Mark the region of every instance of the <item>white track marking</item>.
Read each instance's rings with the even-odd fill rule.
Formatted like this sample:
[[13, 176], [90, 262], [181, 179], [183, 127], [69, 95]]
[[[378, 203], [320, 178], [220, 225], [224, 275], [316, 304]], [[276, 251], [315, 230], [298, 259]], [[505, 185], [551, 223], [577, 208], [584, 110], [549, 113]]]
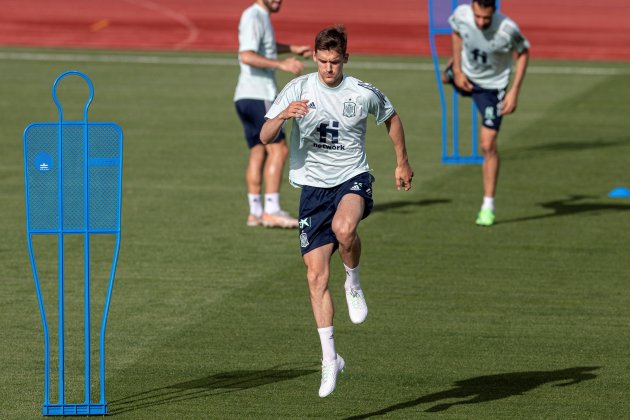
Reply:
[[185, 39], [174, 45], [174, 49], [180, 50], [196, 41], [199, 35], [199, 31], [195, 24], [189, 19], [187, 15], [177, 12], [153, 1], [149, 0], [122, 0], [128, 3], [153, 11], [179, 23], [187, 29], [188, 35]]
[[[65, 53], [47, 52], [0, 51], [0, 60], [13, 61], [40, 61], [63, 62], [93, 62], [131, 64], [180, 65], [225, 66], [238, 66], [238, 61], [235, 54], [234, 59], [228, 58], [193, 56], [144, 55], [116, 54]], [[573, 67], [568, 65], [556, 66], [542, 66], [530, 65], [527, 73], [549, 75], [619, 76], [630, 76], [630, 66], [624, 67]], [[372, 61], [355, 61], [347, 63], [348, 68], [396, 71], [417, 71], [426, 72], [435, 70], [432, 63], [416, 63]], [[307, 67], [313, 66], [307, 62]]]

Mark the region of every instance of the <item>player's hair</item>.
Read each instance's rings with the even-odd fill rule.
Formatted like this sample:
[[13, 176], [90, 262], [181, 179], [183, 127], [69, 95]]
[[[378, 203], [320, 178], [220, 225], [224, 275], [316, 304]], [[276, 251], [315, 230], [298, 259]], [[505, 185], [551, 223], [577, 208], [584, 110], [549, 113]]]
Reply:
[[340, 24], [323, 29], [317, 34], [314, 47], [315, 51], [322, 50], [333, 50], [338, 52], [343, 56], [345, 56], [347, 47], [347, 37], [344, 26]]
[[489, 7], [493, 9], [494, 10], [496, 10], [496, 0], [471, 0], [476, 3], [480, 6], [484, 8], [488, 8]]

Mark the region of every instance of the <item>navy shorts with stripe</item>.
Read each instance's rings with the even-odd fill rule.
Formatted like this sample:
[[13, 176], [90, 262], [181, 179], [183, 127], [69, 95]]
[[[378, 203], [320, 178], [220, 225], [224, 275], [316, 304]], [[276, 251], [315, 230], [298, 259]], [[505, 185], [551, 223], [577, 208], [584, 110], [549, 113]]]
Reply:
[[451, 66], [444, 71], [448, 78], [449, 82], [461, 96], [471, 97], [480, 113], [482, 120], [482, 126], [499, 131], [503, 117], [499, 114], [501, 103], [506, 93], [506, 89], [485, 89], [471, 82], [473, 86], [472, 92], [463, 91], [455, 85]]
[[341, 199], [347, 194], [357, 194], [365, 199], [365, 207], [362, 219], [366, 218], [371, 212], [373, 207], [372, 190], [373, 176], [367, 172], [358, 175], [340, 185], [330, 188], [321, 188], [306, 186], [302, 187], [299, 210], [299, 235], [302, 256], [314, 249], [330, 243], [334, 244], [333, 253], [338, 247], [338, 242], [332, 230], [332, 221]]
[[[250, 149], [255, 146], [262, 144], [260, 141], [260, 132], [262, 127], [265, 122], [265, 115], [271, 104], [271, 102], [257, 99], [240, 99], [235, 102], [236, 110], [244, 128], [245, 138]], [[274, 142], [279, 142], [285, 138], [285, 133], [281, 130]]]

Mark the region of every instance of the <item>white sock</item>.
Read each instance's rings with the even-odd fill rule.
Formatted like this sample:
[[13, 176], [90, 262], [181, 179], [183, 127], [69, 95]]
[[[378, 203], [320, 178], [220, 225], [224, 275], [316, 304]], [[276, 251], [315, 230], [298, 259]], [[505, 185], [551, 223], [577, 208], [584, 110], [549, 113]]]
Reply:
[[279, 203], [279, 193], [265, 193], [264, 196], [265, 203], [264, 204], [264, 209], [265, 213], [271, 214], [279, 212], [281, 209]]
[[250, 211], [250, 214], [255, 215], [253, 216], [259, 217], [261, 216], [263, 211], [262, 207], [261, 198], [260, 194], [252, 194], [248, 193], [248, 199]]
[[344, 286], [346, 290], [350, 290], [352, 288], [357, 289], [361, 289], [359, 274], [359, 268], [358, 264], [355, 268], [349, 268], [344, 264], [346, 275], [346, 280]]
[[492, 211], [494, 211], [494, 197], [485, 197], [484, 195], [483, 202], [481, 209], [483, 210], [488, 209]]
[[326, 362], [330, 362], [336, 359], [336, 353], [334, 341], [334, 332], [333, 334], [334, 326], [329, 326], [331, 327], [319, 328], [317, 329], [319, 334], [322, 350], [322, 359]]

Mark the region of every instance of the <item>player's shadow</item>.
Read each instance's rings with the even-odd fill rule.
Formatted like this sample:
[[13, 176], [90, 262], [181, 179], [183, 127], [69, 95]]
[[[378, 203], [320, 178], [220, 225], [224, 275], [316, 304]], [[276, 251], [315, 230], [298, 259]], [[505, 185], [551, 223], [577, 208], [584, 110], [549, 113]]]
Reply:
[[146, 408], [216, 395], [225, 393], [241, 391], [265, 385], [289, 380], [319, 372], [315, 364], [304, 364], [285, 368], [280, 368], [287, 365], [282, 365], [263, 370], [244, 370], [220, 373], [197, 379], [153, 389], [135, 394], [109, 402], [109, 414], [114, 415]]
[[577, 384], [583, 381], [595, 379], [598, 375], [591, 373], [601, 367], [576, 367], [552, 371], [532, 371], [501, 374], [476, 377], [455, 382], [451, 389], [422, 396], [418, 398], [389, 406], [377, 411], [349, 417], [344, 420], [366, 419], [371, 417], [384, 415], [395, 411], [407, 409], [423, 404], [438, 403], [423, 410], [427, 412], [443, 412], [454, 406], [461, 405], [482, 403], [521, 395], [547, 383], [556, 383], [554, 387], [562, 387]]
[[420, 199], [422, 200], [413, 201], [409, 200], [392, 202], [380, 203], [373, 205], [373, 212], [387, 211], [392, 210], [396, 210], [408, 207], [422, 207], [434, 205], [439, 204], [446, 204], [451, 202], [453, 200], [447, 199]]
[[605, 139], [599, 139], [588, 141], [549, 142], [544, 144], [525, 147], [515, 148], [511, 150], [502, 157], [503, 160], [515, 160], [524, 157], [531, 158], [533, 152], [543, 152], [541, 153], [550, 152], [557, 153], [578, 151], [596, 149], [601, 149], [607, 147], [614, 147], [627, 144], [630, 140], [630, 138], [620, 138], [615, 140]]
[[543, 208], [551, 211], [543, 214], [503, 220], [498, 223], [509, 223], [529, 221], [554, 217], [572, 215], [580, 213], [589, 213], [619, 211], [626, 211], [630, 210], [630, 204], [621, 204], [602, 203], [583, 201], [590, 199], [599, 199], [595, 196], [581, 195], [572, 195], [568, 198], [540, 203], [538, 204]]

